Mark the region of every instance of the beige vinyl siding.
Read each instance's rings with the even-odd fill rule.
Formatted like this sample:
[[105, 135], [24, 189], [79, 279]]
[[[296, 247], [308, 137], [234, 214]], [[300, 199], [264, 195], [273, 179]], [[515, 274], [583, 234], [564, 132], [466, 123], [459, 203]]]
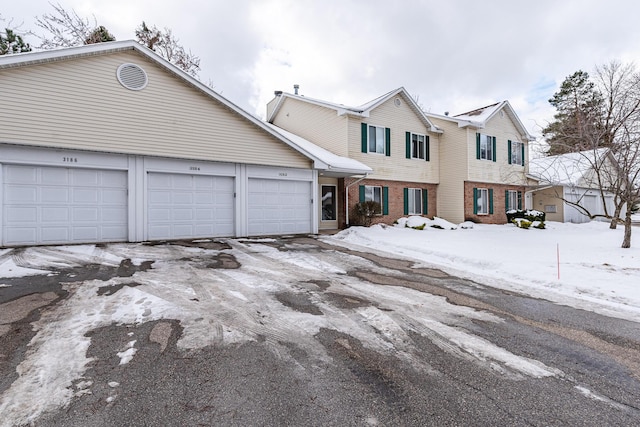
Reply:
[[346, 120], [344, 116], [338, 116], [337, 110], [313, 104], [293, 98], [287, 97], [283, 102], [276, 116], [273, 121], [274, 124], [338, 155], [343, 156], [347, 156], [346, 125]]
[[[467, 178], [467, 172], [469, 157], [467, 146], [468, 134], [470, 133], [467, 129], [458, 127], [457, 123], [446, 120], [430, 117], [430, 120], [444, 131], [440, 138], [439, 150], [440, 156], [440, 180], [437, 197], [437, 211], [439, 216], [455, 223], [459, 223], [465, 220], [464, 215], [464, 183]], [[475, 161], [475, 152], [473, 158]]]
[[[403, 96], [398, 96], [401, 100], [401, 106], [396, 106], [394, 102], [396, 97], [388, 100], [384, 103], [371, 111], [369, 118], [349, 116], [349, 151], [348, 156], [361, 162], [372, 168], [374, 172], [370, 175], [371, 179], [376, 179], [438, 184], [439, 178], [439, 166], [440, 162], [438, 154], [439, 145], [438, 134], [429, 132], [425, 124], [409, 106], [407, 101]], [[368, 124], [391, 129], [391, 156], [381, 154], [361, 152], [361, 126], [363, 122]], [[428, 135], [430, 139], [430, 162], [422, 159], [406, 159], [405, 132]]]
[[545, 211], [545, 206], [550, 205], [556, 205], [556, 213], [546, 212], [546, 220], [551, 221], [564, 222], [564, 203], [562, 199], [564, 189], [560, 186], [537, 191], [533, 195], [533, 209], [543, 212]]
[[[469, 133], [468, 150], [469, 165], [468, 174], [468, 180], [473, 181], [498, 183], [518, 185], [522, 185], [526, 183], [525, 172], [527, 168], [528, 159], [528, 143], [520, 135], [520, 133], [506, 113], [502, 112], [498, 112], [487, 124], [485, 128], [477, 130], [471, 129]], [[496, 162], [488, 160], [480, 160], [476, 159], [476, 132], [496, 137]], [[525, 167], [518, 165], [508, 165], [508, 140], [525, 143]]]
[[[142, 154], [181, 158], [309, 168], [311, 162], [284, 143], [222, 104], [135, 52], [125, 52], [0, 70], [0, 91], [5, 106], [9, 107], [11, 120], [0, 120], [0, 142], [134, 154]], [[140, 91], [131, 91], [121, 86], [116, 77], [117, 67], [127, 61], [141, 66], [149, 76], [148, 86]]]

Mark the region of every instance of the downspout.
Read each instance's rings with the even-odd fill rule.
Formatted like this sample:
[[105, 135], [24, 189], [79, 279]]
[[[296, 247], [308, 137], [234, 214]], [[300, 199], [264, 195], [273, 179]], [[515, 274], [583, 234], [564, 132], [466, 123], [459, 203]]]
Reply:
[[349, 198], [349, 188], [354, 185], [357, 184], [368, 177], [368, 173], [367, 172], [364, 176], [349, 184], [345, 187], [345, 221], [347, 228], [349, 225], [349, 202], [348, 204]]

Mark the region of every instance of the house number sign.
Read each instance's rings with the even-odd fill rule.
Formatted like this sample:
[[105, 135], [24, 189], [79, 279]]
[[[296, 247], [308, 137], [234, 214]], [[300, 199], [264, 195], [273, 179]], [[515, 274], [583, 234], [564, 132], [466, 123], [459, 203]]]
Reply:
[[62, 160], [63, 162], [70, 163], [77, 163], [78, 161], [78, 159], [74, 157], [63, 157]]

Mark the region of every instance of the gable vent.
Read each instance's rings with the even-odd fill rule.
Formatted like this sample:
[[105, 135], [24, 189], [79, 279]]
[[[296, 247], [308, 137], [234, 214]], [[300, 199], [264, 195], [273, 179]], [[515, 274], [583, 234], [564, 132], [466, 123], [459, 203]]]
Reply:
[[119, 66], [117, 70], [117, 78], [121, 85], [126, 88], [132, 90], [142, 90], [147, 86], [148, 80], [147, 74], [142, 68], [137, 65], [129, 63], [126, 63]]

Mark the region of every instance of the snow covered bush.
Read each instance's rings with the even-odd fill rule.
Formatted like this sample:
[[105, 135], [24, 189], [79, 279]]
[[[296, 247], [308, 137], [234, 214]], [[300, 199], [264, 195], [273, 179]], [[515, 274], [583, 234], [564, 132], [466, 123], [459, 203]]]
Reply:
[[[543, 212], [535, 210], [517, 210], [513, 209], [506, 212], [508, 222], [513, 223], [520, 228], [529, 228], [533, 223], [535, 228], [545, 229], [544, 222], [546, 218], [546, 214]], [[525, 221], [529, 224], [526, 226], [522, 226], [522, 221]]]

